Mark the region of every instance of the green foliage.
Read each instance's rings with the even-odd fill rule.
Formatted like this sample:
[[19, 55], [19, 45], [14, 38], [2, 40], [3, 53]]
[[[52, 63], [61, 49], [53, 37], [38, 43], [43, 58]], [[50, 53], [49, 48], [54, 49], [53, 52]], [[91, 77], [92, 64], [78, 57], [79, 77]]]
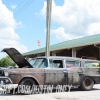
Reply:
[[7, 57], [1, 59], [0, 62], [0, 67], [6, 67], [11, 66], [15, 66], [15, 64], [11, 59], [9, 56], [5, 56]]

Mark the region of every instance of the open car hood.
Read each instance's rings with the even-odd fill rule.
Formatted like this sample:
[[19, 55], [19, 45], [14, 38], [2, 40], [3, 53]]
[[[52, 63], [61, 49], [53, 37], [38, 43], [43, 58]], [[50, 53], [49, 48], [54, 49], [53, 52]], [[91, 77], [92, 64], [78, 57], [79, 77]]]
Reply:
[[20, 68], [22, 68], [26, 66], [30, 68], [33, 68], [29, 62], [23, 57], [25, 56], [23, 56], [14, 48], [4, 48], [2, 51], [7, 53], [12, 59], [19, 67]]

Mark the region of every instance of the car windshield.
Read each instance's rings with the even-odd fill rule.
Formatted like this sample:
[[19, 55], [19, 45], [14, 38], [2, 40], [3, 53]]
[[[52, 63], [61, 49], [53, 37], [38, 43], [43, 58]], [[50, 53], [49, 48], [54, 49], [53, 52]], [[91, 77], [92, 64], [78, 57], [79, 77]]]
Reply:
[[35, 58], [37, 59], [33, 59], [28, 62], [35, 68], [46, 68], [48, 66], [47, 59], [45, 58]]

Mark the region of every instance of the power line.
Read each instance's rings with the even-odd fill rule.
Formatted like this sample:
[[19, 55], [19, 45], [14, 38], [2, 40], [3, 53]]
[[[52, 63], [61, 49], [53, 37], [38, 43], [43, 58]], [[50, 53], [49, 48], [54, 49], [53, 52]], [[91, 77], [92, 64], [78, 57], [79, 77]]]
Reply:
[[19, 16], [19, 13], [26, 9], [34, 0], [27, 0], [29, 1], [25, 3], [15, 14], [15, 16], [17, 16], [17, 12]]
[[19, 4], [18, 5], [13, 11], [14, 11], [19, 7], [26, 1], [24, 0]]
[[[0, 22], [2, 23], [3, 19], [8, 18], [8, 17], [10, 14], [10, 13], [6, 15], [6, 17], [1, 19]], [[23, 0], [18, 6], [18, 7], [23, 4], [25, 0]], [[14, 12], [17, 8], [17, 7], [12, 11]], [[10, 16], [9, 18], [11, 18]], [[3, 24], [1, 24], [1, 25], [2, 25]]]
[[[28, 2], [27, 2], [16, 12], [15, 13], [15, 18], [17, 16], [29, 6], [34, 0], [28, 0]], [[2, 28], [6, 25], [4, 24], [8, 24], [11, 20], [12, 17], [11, 17], [9, 18], [8, 19], [8, 20], [2, 24], [0, 28]], [[21, 4], [22, 4], [22, 3], [21, 2]]]
[[[15, 17], [16, 17], [22, 12], [31, 4], [33, 4], [31, 3], [35, 0], [29, 0], [23, 5], [21, 4], [23, 4], [25, 0], [22, 2], [21, 2], [19, 6], [21, 5], [23, 6], [19, 9], [17, 10], [19, 11], [15, 12]], [[1, 23], [0, 29], [4, 27], [6, 27], [4, 26], [10, 22], [12, 17], [9, 17], [7, 21], [2, 24]]]

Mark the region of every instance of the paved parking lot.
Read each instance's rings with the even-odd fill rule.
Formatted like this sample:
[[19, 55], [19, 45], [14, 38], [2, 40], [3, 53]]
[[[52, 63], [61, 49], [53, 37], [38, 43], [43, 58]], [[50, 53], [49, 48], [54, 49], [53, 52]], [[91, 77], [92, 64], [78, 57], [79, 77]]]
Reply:
[[17, 94], [16, 95], [8, 94], [0, 94], [0, 100], [100, 100], [100, 85], [95, 85], [92, 91], [81, 91], [77, 89], [74, 89], [70, 91], [72, 92], [68, 92], [54, 93], [56, 92], [52, 93], [40, 94], [27, 95], [23, 95], [19, 94], [21, 95]]

